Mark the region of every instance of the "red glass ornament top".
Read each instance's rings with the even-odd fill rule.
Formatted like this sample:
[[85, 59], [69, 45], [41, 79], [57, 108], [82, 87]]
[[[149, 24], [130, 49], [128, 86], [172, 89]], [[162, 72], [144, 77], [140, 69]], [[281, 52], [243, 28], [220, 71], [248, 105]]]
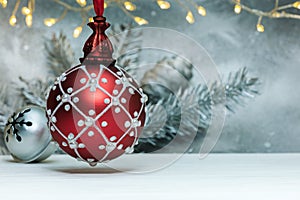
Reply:
[[90, 36], [83, 47], [84, 57], [80, 59], [81, 64], [82, 63], [89, 64], [102, 64], [106, 65], [111, 63], [115, 61], [112, 57], [113, 51], [113, 47], [111, 42], [105, 33], [106, 29], [110, 28], [110, 23], [106, 22], [106, 18], [102, 16], [97, 16], [95, 17], [94, 18], [94, 22], [87, 23], [89, 24], [88, 25], [93, 31], [92, 35]]

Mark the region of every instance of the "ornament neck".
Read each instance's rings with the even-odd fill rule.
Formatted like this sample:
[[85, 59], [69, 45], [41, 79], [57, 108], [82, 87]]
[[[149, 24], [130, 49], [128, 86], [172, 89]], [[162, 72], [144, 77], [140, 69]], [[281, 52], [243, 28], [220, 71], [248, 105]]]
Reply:
[[87, 24], [93, 31], [92, 35], [90, 36], [83, 47], [84, 57], [80, 59], [81, 63], [102, 64], [106, 65], [111, 63], [115, 61], [112, 57], [113, 51], [113, 47], [111, 42], [105, 33], [105, 31], [110, 27], [110, 23], [106, 22], [106, 18], [102, 16], [97, 16], [93, 18], [95, 22], [91, 22]]

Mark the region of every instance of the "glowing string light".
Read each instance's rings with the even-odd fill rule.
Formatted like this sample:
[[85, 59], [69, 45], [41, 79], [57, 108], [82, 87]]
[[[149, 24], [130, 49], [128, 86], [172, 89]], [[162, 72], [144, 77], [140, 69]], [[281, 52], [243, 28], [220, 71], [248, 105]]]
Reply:
[[7, 0], [0, 0], [0, 3], [4, 9], [5, 8], [7, 7]]
[[193, 24], [195, 21], [194, 17], [191, 11], [188, 11], [187, 16], [186, 14], [186, 19], [188, 23]]
[[135, 15], [134, 19], [136, 23], [140, 25], [144, 25], [149, 23], [146, 19], [136, 16]]
[[57, 19], [55, 18], [48, 18], [44, 19], [44, 24], [49, 27], [53, 26], [57, 21]]
[[294, 8], [300, 9], [300, 1], [297, 1], [292, 4]]
[[28, 15], [32, 12], [31, 11], [28, 7], [23, 7], [21, 10], [22, 14], [24, 15]]
[[32, 14], [28, 14], [27, 16], [26, 14], [25, 21], [25, 22], [28, 27], [32, 27], [32, 18], [33, 20]]
[[87, 3], [86, 0], [76, 0], [76, 1], [81, 7], [85, 7]]
[[17, 22], [17, 19], [15, 15], [11, 15], [10, 20], [9, 18], [9, 23], [11, 26], [15, 26]]
[[198, 8], [197, 9], [199, 14], [203, 16], [206, 16], [206, 9], [202, 6], [198, 6]]
[[171, 6], [171, 4], [167, 1], [161, 0], [157, 0], [157, 3], [160, 8], [161, 9], [165, 10], [170, 8]]
[[124, 2], [124, 7], [127, 9], [125, 10], [132, 11], [136, 10], [136, 5], [129, 1], [125, 1], [127, 2]]
[[263, 16], [259, 17], [256, 27], [257, 31], [260, 32], [264, 32], [265, 29], [261, 22], [262, 21], [262, 17]]
[[79, 26], [75, 28], [73, 32], [73, 36], [74, 38], [78, 38], [80, 35], [82, 31], [82, 26]]
[[234, 8], [234, 12], [237, 14], [240, 14], [242, 10], [242, 8], [240, 4], [235, 4]]

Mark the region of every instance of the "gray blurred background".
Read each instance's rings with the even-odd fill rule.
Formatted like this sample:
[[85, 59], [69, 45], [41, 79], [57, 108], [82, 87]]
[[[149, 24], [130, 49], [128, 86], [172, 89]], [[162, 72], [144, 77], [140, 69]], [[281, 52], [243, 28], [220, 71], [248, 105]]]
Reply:
[[[286, 19], [262, 19], [265, 26], [265, 33], [256, 32], [257, 17], [244, 12], [237, 16], [233, 11], [233, 6], [229, 1], [221, 0], [215, 0], [197, 1], [207, 9], [207, 17], [201, 17], [195, 13], [196, 24], [189, 25], [185, 20], [186, 11], [173, 2], [171, 10], [161, 11], [154, 1], [135, 1], [138, 7], [135, 14], [148, 19], [150, 27], [161, 27], [173, 29], [185, 34], [197, 41], [205, 48], [216, 64], [219, 71], [225, 76], [231, 71], [235, 71], [242, 67], [247, 66], [251, 76], [258, 76], [262, 82], [261, 95], [252, 100], [248, 101], [246, 107], [239, 107], [235, 114], [231, 114], [227, 117], [221, 138], [215, 148], [214, 152], [300, 152], [300, 103], [300, 89], [299, 85], [300, 65], [300, 20]], [[37, 0], [33, 26], [29, 30], [22, 21], [15, 27], [8, 26], [8, 20], [14, 3], [9, 4], [7, 9], [0, 9], [0, 76], [2, 81], [16, 80], [21, 75], [25, 78], [45, 78], [46, 74], [44, 44], [45, 38], [50, 38], [53, 33], [63, 30], [69, 37], [77, 58], [81, 57], [81, 49], [86, 39], [91, 33], [88, 28], [84, 28], [81, 36], [77, 39], [72, 38], [73, 29], [81, 23], [81, 17], [77, 14], [68, 14], [63, 21], [50, 28], [43, 26], [43, 19], [49, 17], [58, 17], [63, 9], [50, 1]], [[118, 7], [109, 7], [105, 12], [110, 24], [128, 23], [132, 21]], [[274, 5], [274, 0], [256, 1], [245, 1], [244, 4], [264, 10], [271, 10]], [[281, 0], [282, 3], [294, 2]], [[67, 0], [71, 3], [75, 1]]]

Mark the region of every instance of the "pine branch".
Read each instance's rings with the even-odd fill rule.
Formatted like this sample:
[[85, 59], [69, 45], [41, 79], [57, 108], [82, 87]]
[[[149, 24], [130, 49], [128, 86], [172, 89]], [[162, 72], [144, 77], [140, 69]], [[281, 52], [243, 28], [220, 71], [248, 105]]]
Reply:
[[43, 81], [39, 79], [27, 80], [26, 80], [21, 77], [19, 77], [19, 79], [23, 84], [23, 86], [19, 86], [17, 89], [21, 98], [22, 98], [27, 105], [29, 104], [38, 106], [43, 107], [45, 107], [46, 104], [45, 99], [45, 95], [49, 87], [50, 83], [50, 81], [48, 82]]
[[45, 107], [46, 103], [45, 102], [45, 96], [46, 92], [53, 81], [54, 77], [58, 77], [64, 72], [72, 66], [74, 59], [74, 53], [70, 44], [66, 36], [61, 32], [58, 36], [54, 34], [53, 37], [45, 42], [45, 46], [47, 58], [47, 67], [49, 68], [49, 72], [51, 76], [45, 81], [37, 79], [27, 80], [19, 76], [19, 79], [23, 85], [22, 86], [18, 86], [17, 90], [19, 91], [20, 97], [24, 100], [26, 104], [36, 105], [41, 107]]
[[61, 32], [57, 37], [54, 33], [52, 39], [48, 40], [45, 44], [46, 53], [47, 57], [47, 63], [49, 68], [49, 72], [55, 77], [59, 76], [73, 65], [74, 59], [74, 53], [68, 40], [67, 39], [66, 35], [65, 35]]
[[244, 103], [244, 99], [249, 98], [254, 98], [256, 94], [257, 95], [259, 94], [258, 87], [256, 87], [260, 84], [258, 78], [249, 78], [247, 77], [248, 73], [246, 66], [234, 74], [232, 73], [229, 74], [226, 86], [225, 85], [226, 98], [227, 102], [226, 104], [226, 108], [232, 112], [234, 112], [234, 105], [236, 104], [241, 105], [243, 106], [245, 102]]
[[193, 76], [193, 65], [184, 60], [180, 57], [173, 56], [175, 57], [165, 57], [159, 61], [157, 63], [154, 67], [146, 72], [143, 77], [141, 81], [141, 85], [143, 86], [143, 90], [147, 92], [147, 94], [151, 100], [151, 102], [157, 102], [161, 99], [167, 99], [172, 92], [173, 91], [179, 91], [180, 89], [184, 90], [188, 87]]
[[122, 25], [118, 25], [112, 26], [111, 30], [112, 32], [108, 35], [115, 41], [113, 42], [114, 48], [114, 57], [117, 61], [118, 65], [123, 68], [134, 77], [136, 78], [137, 74], [136, 75], [137, 70], [139, 67], [139, 61], [141, 49], [142, 39], [141, 41], [142, 32], [137, 30], [133, 31], [132, 32], [133, 25], [131, 24], [127, 25], [121, 24]]
[[[171, 142], [178, 133], [181, 136], [185, 136], [191, 133], [199, 132], [197, 134], [203, 134], [208, 128], [210, 124], [211, 114], [211, 109], [213, 105], [225, 103], [226, 107], [229, 111], [234, 112], [234, 105], [243, 105], [243, 103], [245, 98], [252, 98], [258, 94], [257, 86], [259, 85], [258, 78], [248, 78], [246, 67], [233, 74], [231, 73], [228, 78], [227, 83], [225, 86], [216, 83], [212, 84], [210, 88], [199, 85], [196, 87], [187, 89], [183, 92], [179, 91], [176, 95], [171, 94], [167, 100], [162, 99], [155, 105], [151, 104], [147, 105], [149, 120], [149, 122], [144, 129], [143, 135], [138, 144], [135, 148], [135, 152], [152, 152], [161, 148]], [[153, 135], [153, 130], [156, 133]]]

